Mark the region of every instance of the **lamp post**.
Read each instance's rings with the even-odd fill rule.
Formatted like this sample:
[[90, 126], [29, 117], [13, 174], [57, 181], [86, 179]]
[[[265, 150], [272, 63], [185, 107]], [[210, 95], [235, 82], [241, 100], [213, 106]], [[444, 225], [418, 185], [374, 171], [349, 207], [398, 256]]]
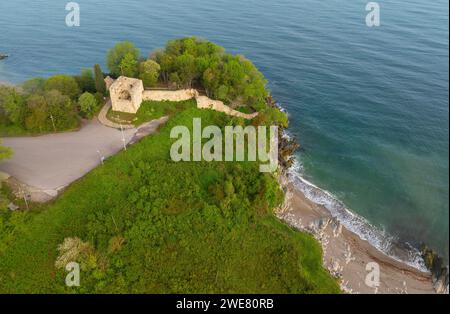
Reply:
[[103, 166], [104, 162], [104, 155], [103, 157], [100, 151], [101, 150], [97, 150], [98, 155], [99, 153], [101, 163]]
[[125, 151], [127, 150], [125, 137], [122, 124], [120, 123], [122, 138], [123, 146]]
[[51, 113], [50, 116], [52, 123], [55, 134], [56, 133], [56, 129], [53, 115]]
[[22, 188], [20, 189], [23, 196], [23, 197], [27, 210], [29, 210], [29, 206], [27, 196], [27, 194], [26, 194], [24, 189]]

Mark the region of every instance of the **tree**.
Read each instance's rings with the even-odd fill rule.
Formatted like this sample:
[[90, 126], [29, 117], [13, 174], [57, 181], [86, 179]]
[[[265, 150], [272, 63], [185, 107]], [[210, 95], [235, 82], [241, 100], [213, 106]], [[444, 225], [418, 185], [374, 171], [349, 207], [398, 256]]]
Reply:
[[90, 94], [92, 93], [85, 92], [79, 97], [78, 104], [82, 113], [88, 118], [91, 119], [94, 115], [98, 108], [98, 103], [94, 95]]
[[68, 96], [72, 99], [77, 99], [80, 93], [79, 87], [76, 81], [72, 76], [62, 75], [55, 75], [51, 77], [46, 81], [44, 86], [46, 91], [54, 90], [58, 90], [60, 92], [64, 95]]
[[195, 60], [194, 56], [193, 56], [189, 54], [184, 54], [176, 58], [175, 65], [176, 63], [177, 72], [181, 81], [181, 82], [184, 86], [191, 87], [194, 79], [198, 75], [196, 71], [196, 67]]
[[87, 69], [82, 69], [80, 76], [77, 76], [76, 79], [80, 88], [82, 92], [91, 92], [91, 93], [96, 91], [96, 89], [93, 72], [91, 68], [85, 68]]
[[203, 75], [203, 85], [205, 89], [207, 94], [209, 97], [213, 97], [212, 92], [218, 89], [219, 80], [220, 76], [220, 73], [216, 67], [210, 67], [205, 70], [205, 71]]
[[6, 116], [10, 123], [21, 127], [24, 121], [25, 113], [25, 101], [24, 96], [20, 93], [14, 87], [0, 86], [0, 107]]
[[136, 77], [138, 73], [138, 62], [136, 58], [134, 57], [132, 53], [127, 53], [121, 61], [120, 64], [121, 75], [123, 75], [129, 77]]
[[56, 131], [71, 129], [75, 128], [78, 124], [77, 112], [76, 107], [76, 102], [72, 101], [69, 97], [63, 94], [56, 90], [52, 90], [45, 93], [44, 95], [48, 110], [48, 112], [53, 132], [56, 128]]
[[[137, 62], [140, 55], [140, 51], [131, 42], [126, 41], [118, 43], [112, 48], [108, 51], [107, 58], [107, 65], [112, 75], [117, 76], [115, 77], [122, 75], [121, 65], [124, 58], [128, 55], [128, 59], [132, 59]], [[129, 63], [131, 61], [126, 61]]]
[[32, 94], [43, 93], [46, 80], [47, 79], [41, 78], [33, 78], [31, 79], [26, 81], [22, 84], [22, 88], [25, 94]]
[[103, 73], [99, 64], [95, 64], [94, 66], [95, 84], [96, 91], [104, 95], [106, 92], [106, 86]]
[[158, 50], [151, 55], [151, 58], [161, 65], [161, 77], [164, 82], [168, 82], [178, 86], [192, 87], [193, 86], [202, 86], [206, 91], [209, 96], [221, 100], [230, 105], [246, 105], [252, 107], [256, 104], [265, 104], [265, 100], [268, 94], [266, 87], [266, 81], [261, 72], [260, 73], [253, 63], [241, 56], [234, 56], [230, 54], [226, 54], [223, 48], [210, 42], [198, 39], [194, 37], [170, 40], [164, 50]]
[[177, 73], [175, 72], [174, 72], [170, 74], [169, 79], [170, 83], [171, 83], [176, 86], [174, 87], [179, 87], [180, 83], [180, 79]]
[[27, 107], [29, 112], [25, 120], [25, 126], [27, 130], [33, 131], [37, 131], [42, 132], [49, 129], [48, 122], [49, 115], [46, 101], [43, 95], [31, 95], [27, 100]]
[[150, 87], [155, 86], [158, 80], [160, 73], [161, 68], [159, 64], [158, 63], [154, 61], [149, 59], [140, 63], [139, 68], [139, 78], [142, 80], [145, 87]]
[[172, 70], [173, 62], [172, 57], [163, 50], [159, 49], [157, 50], [151, 54], [150, 58], [156, 62], [160, 65], [160, 70], [162, 79], [166, 84], [169, 80], [169, 76]]

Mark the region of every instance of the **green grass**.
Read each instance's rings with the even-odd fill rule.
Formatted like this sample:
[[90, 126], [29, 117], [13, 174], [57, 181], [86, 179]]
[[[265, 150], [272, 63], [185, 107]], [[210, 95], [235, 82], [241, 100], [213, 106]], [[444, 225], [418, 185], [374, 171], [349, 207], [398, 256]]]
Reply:
[[[171, 127], [178, 125], [191, 126], [193, 117], [201, 117], [203, 125], [213, 124], [223, 126], [231, 122], [225, 114], [191, 108], [175, 114], [160, 131], [108, 160], [101, 166], [70, 186], [58, 199], [47, 205], [34, 208], [30, 212], [0, 213], [0, 292], [9, 293], [339, 293], [337, 282], [322, 268], [321, 247], [311, 236], [298, 232], [283, 224], [271, 212], [281, 201], [283, 196], [274, 176], [258, 172], [258, 165], [253, 162], [172, 162], [169, 156], [171, 143], [175, 140], [169, 138]], [[91, 245], [92, 251], [76, 259], [81, 265], [81, 287], [68, 288], [64, 285], [65, 271], [54, 268], [58, 254], [57, 247], [68, 237], [78, 237]], [[119, 237], [124, 239], [123, 245], [113, 245]], [[145, 105], [143, 112], [151, 112], [152, 105]], [[142, 112], [142, 121], [150, 116]]]
[[161, 117], [167, 115], [172, 115], [176, 113], [187, 109], [196, 107], [196, 102], [195, 98], [190, 100], [177, 102], [165, 101], [144, 101], [136, 114], [136, 118], [135, 125], [137, 126], [141, 124]]
[[172, 115], [176, 113], [187, 109], [196, 107], [196, 102], [194, 98], [190, 100], [177, 102], [167, 101], [146, 101], [142, 102], [141, 106], [136, 114], [118, 112], [110, 110], [107, 115], [108, 119], [114, 122], [123, 123], [133, 124], [137, 126], [149, 121], [160, 118], [167, 115]]
[[115, 111], [114, 112], [111, 108], [107, 113], [107, 117], [110, 121], [114, 122], [119, 123], [133, 124], [136, 117], [136, 114], [123, 112]]
[[29, 135], [29, 132], [18, 126], [12, 125], [6, 125], [0, 124], [0, 135], [1, 137], [18, 136]]

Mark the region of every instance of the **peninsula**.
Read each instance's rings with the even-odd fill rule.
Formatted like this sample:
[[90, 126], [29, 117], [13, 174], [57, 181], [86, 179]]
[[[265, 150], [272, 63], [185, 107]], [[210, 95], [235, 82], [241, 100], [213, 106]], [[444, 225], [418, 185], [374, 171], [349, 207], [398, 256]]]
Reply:
[[[121, 42], [109, 50], [106, 59], [109, 73], [103, 73], [99, 65], [84, 70], [78, 75], [58, 75], [28, 80], [19, 86], [0, 86], [0, 133], [4, 146], [0, 146], [0, 171], [4, 172], [0, 198], [0, 292], [11, 293], [241, 293], [434, 293], [431, 276], [386, 256], [340, 224], [326, 209], [311, 202], [297, 189], [289, 172], [297, 142], [283, 135], [288, 125], [288, 115], [280, 109], [270, 95], [265, 78], [252, 62], [242, 56], [227, 54], [223, 48], [205, 40], [191, 37], [168, 41], [165, 48], [156, 50], [146, 57], [130, 42]], [[215, 125], [220, 131], [227, 126], [246, 127], [277, 126], [280, 130], [278, 141], [278, 170], [272, 173], [260, 172], [258, 160], [173, 162], [170, 157], [172, 128], [181, 126], [191, 130], [193, 119], [201, 119], [203, 125]], [[65, 285], [66, 266], [73, 261], [82, 268], [82, 285], [72, 286]], [[367, 267], [370, 262], [377, 262], [381, 269], [381, 282], [374, 286], [366, 283]]]

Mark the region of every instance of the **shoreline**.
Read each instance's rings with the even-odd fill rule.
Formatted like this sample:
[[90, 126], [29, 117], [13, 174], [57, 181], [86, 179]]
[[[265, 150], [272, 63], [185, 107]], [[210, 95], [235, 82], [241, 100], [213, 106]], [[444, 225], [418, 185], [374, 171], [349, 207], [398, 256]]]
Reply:
[[[433, 287], [431, 272], [425, 272], [397, 260], [385, 254], [367, 241], [362, 239], [355, 233], [347, 228], [331, 215], [330, 211], [323, 206], [313, 202], [306, 197], [287, 175], [281, 175], [280, 184], [285, 193], [285, 202], [275, 213], [277, 217], [289, 225], [299, 230], [313, 235], [321, 244], [323, 251], [323, 265], [334, 277], [339, 279], [341, 288], [346, 293], [359, 293], [370, 294], [374, 293], [425, 294], [432, 294], [436, 293]], [[371, 271], [365, 268], [371, 262], [378, 263], [380, 271], [380, 278], [378, 288], [374, 285], [369, 286], [365, 284], [366, 278]]]
[[[104, 125], [95, 117], [93, 120], [83, 124], [79, 130], [34, 136], [12, 137], [0, 138], [4, 140], [5, 145], [11, 147], [19, 147], [18, 152], [9, 160], [4, 162], [0, 168], [0, 172], [5, 178], [5, 182], [11, 189], [17, 198], [22, 198], [25, 194], [30, 202], [45, 203], [53, 200], [66, 188], [83, 177], [103, 163], [99, 157], [105, 160], [123, 150], [123, 143], [118, 135], [117, 140], [112, 141], [111, 136], [115, 135], [116, 131], [108, 132], [113, 129]], [[168, 115], [145, 123], [136, 128], [124, 130], [126, 146], [134, 145], [143, 138], [156, 132], [159, 126], [167, 122]], [[78, 151], [83, 151], [81, 156], [74, 151], [67, 153], [73, 145], [77, 145], [81, 143], [85, 144]], [[61, 180], [53, 178], [47, 173], [58, 173], [62, 178]], [[38, 166], [29, 156], [46, 162]], [[102, 148], [101, 152], [94, 150], [99, 147], [99, 143], [109, 142]], [[34, 147], [32, 155], [22, 147]], [[65, 144], [65, 150], [61, 151], [57, 146]], [[31, 175], [22, 169], [33, 170]], [[96, 133], [96, 138], [88, 135], [92, 133]], [[39, 145], [31, 145], [37, 141], [39, 141]], [[39, 147], [45, 147], [45, 150], [39, 150]], [[59, 157], [56, 159], [52, 159], [54, 155]], [[48, 159], [53, 161], [48, 163]], [[67, 167], [68, 163], [72, 166]]]

